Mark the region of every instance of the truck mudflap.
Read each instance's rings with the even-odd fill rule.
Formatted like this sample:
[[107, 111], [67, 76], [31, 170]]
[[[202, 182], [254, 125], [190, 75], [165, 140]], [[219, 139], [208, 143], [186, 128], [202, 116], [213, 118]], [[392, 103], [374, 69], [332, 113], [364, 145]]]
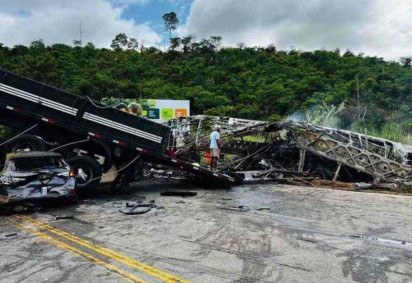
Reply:
[[181, 160], [177, 158], [151, 151], [142, 150], [142, 158], [153, 162], [175, 168], [179, 168], [183, 171], [193, 174], [195, 176], [203, 179], [209, 183], [219, 183], [229, 185], [233, 185], [242, 183], [243, 179], [239, 176], [235, 174], [228, 174], [221, 172], [216, 172], [204, 167]]

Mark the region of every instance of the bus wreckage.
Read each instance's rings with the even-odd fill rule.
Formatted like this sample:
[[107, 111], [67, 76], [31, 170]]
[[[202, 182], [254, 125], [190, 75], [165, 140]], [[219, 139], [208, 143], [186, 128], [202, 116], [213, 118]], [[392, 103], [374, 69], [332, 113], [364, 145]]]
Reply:
[[376, 187], [392, 189], [412, 181], [412, 147], [387, 140], [349, 131], [317, 126], [300, 122], [289, 121], [269, 123], [270, 122], [218, 117], [200, 115], [170, 121], [169, 125], [173, 130], [173, 137], [171, 147], [175, 149], [175, 153], [178, 158], [191, 162], [207, 163], [211, 161], [208, 153], [209, 141], [209, 135], [213, 126], [217, 125], [221, 126], [221, 138], [223, 142], [218, 170], [227, 174], [231, 174], [244, 182], [265, 182], [270, 181], [297, 184], [307, 184], [314, 185], [319, 184], [318, 180], [328, 180], [334, 182], [356, 183], [360, 188]]

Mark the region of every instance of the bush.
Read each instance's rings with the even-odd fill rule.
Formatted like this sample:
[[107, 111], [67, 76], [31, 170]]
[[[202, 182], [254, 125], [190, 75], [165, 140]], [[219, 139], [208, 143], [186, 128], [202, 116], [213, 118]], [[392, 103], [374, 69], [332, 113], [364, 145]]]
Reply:
[[412, 145], [412, 132], [410, 127], [410, 123], [406, 122], [402, 123], [387, 122], [380, 128], [376, 128], [370, 125], [366, 125], [365, 123], [354, 123], [352, 128], [353, 130], [361, 133], [365, 133], [365, 128], [368, 135], [382, 138], [401, 143], [406, 144]]
[[10, 137], [11, 135], [12, 134], [10, 129], [6, 127], [0, 125], [0, 139], [4, 139]]

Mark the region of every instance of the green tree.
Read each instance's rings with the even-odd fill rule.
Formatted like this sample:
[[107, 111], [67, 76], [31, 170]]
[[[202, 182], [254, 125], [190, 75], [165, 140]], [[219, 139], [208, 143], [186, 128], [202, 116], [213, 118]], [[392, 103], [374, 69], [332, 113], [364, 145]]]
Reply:
[[37, 39], [39, 40], [33, 41], [31, 42], [30, 47], [34, 49], [45, 49], [45, 45], [43, 40], [41, 39]]
[[139, 45], [137, 39], [135, 38], [131, 38], [128, 40], [127, 47], [129, 49], [137, 50]]
[[401, 59], [401, 63], [402, 63], [404, 68], [411, 69], [412, 61], [412, 57], [402, 57]]
[[189, 52], [191, 43], [194, 37], [191, 35], [187, 35], [189, 36], [186, 36], [181, 39], [181, 43], [183, 47], [183, 53], [185, 54]]
[[164, 20], [165, 30], [168, 31], [169, 31], [169, 39], [171, 40], [172, 38], [171, 33], [172, 31], [177, 29], [179, 22], [179, 20], [175, 12], [170, 12], [163, 15], [162, 18]]
[[124, 50], [132, 50], [130, 49], [137, 50], [138, 48], [138, 43], [137, 39], [130, 37], [132, 38], [128, 38], [128, 36], [124, 33], [120, 33], [119, 35], [118, 33], [112, 41], [111, 48], [117, 51]]
[[[288, 116], [297, 111], [310, 113], [322, 106], [326, 109], [332, 109], [345, 102], [345, 109], [335, 114], [339, 125], [347, 129], [367, 129], [369, 133], [393, 138], [399, 140], [410, 141], [412, 120], [412, 71], [407, 60], [397, 62], [387, 61], [381, 58], [356, 55], [350, 51], [344, 52], [337, 50], [294, 51], [288, 52], [277, 50], [274, 46], [262, 47], [220, 47], [221, 38], [217, 36], [198, 40], [193, 35], [172, 39], [170, 52], [163, 52], [155, 47], [142, 48], [135, 39], [119, 33], [113, 41], [112, 49], [98, 48], [91, 44], [72, 46], [61, 44], [47, 46], [39, 39], [28, 46], [18, 45], [10, 48], [0, 43], [0, 68], [5, 69], [66, 90], [81, 95], [87, 95], [98, 99], [104, 97], [156, 98], [187, 99], [191, 101], [192, 114], [230, 115], [241, 118], [271, 120], [277, 120]], [[405, 138], [387, 133], [393, 125], [398, 125], [399, 133], [403, 133]], [[356, 97], [358, 87], [360, 95], [360, 108], [358, 112]], [[129, 52], [140, 47], [142, 52]], [[359, 73], [359, 83], [354, 79]]]
[[173, 37], [175, 38], [171, 38], [170, 41], [170, 47], [172, 51], [176, 51], [174, 50], [176, 49], [180, 46], [181, 42], [181, 39], [178, 37]]
[[112, 40], [111, 47], [113, 49], [119, 51], [126, 48], [128, 44], [128, 38], [126, 34], [124, 33], [120, 33], [115, 36], [116, 37]]
[[80, 40], [76, 40], [76, 39], [72, 41], [74, 46], [81, 47], [82, 45], [82, 41]]
[[217, 50], [217, 48], [221, 45], [222, 37], [220, 36], [210, 36], [210, 42], [214, 49]]

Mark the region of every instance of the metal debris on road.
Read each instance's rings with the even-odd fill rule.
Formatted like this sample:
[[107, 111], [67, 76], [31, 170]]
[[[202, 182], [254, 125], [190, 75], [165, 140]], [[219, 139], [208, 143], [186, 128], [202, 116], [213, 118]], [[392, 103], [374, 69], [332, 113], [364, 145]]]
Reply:
[[258, 207], [257, 210], [269, 210], [272, 208], [268, 207]]
[[9, 238], [19, 235], [16, 233], [12, 233], [4, 235], [4, 238]]
[[241, 212], [245, 212], [250, 211], [250, 208], [247, 206], [242, 205], [238, 206], [233, 206], [225, 205], [221, 204], [223, 205], [217, 205], [216, 207], [219, 209], [227, 210], [231, 210]]
[[146, 204], [137, 204], [133, 206], [126, 206], [126, 209], [120, 209], [119, 212], [120, 212], [127, 215], [135, 215], [144, 214], [150, 211], [151, 209], [157, 207], [152, 203], [148, 203]]
[[188, 197], [192, 197], [197, 195], [197, 192], [187, 191], [166, 191], [159, 194], [162, 196], [175, 196]]
[[56, 220], [69, 219], [74, 219], [74, 216], [72, 215], [64, 215], [60, 216], [56, 216], [55, 218]]

